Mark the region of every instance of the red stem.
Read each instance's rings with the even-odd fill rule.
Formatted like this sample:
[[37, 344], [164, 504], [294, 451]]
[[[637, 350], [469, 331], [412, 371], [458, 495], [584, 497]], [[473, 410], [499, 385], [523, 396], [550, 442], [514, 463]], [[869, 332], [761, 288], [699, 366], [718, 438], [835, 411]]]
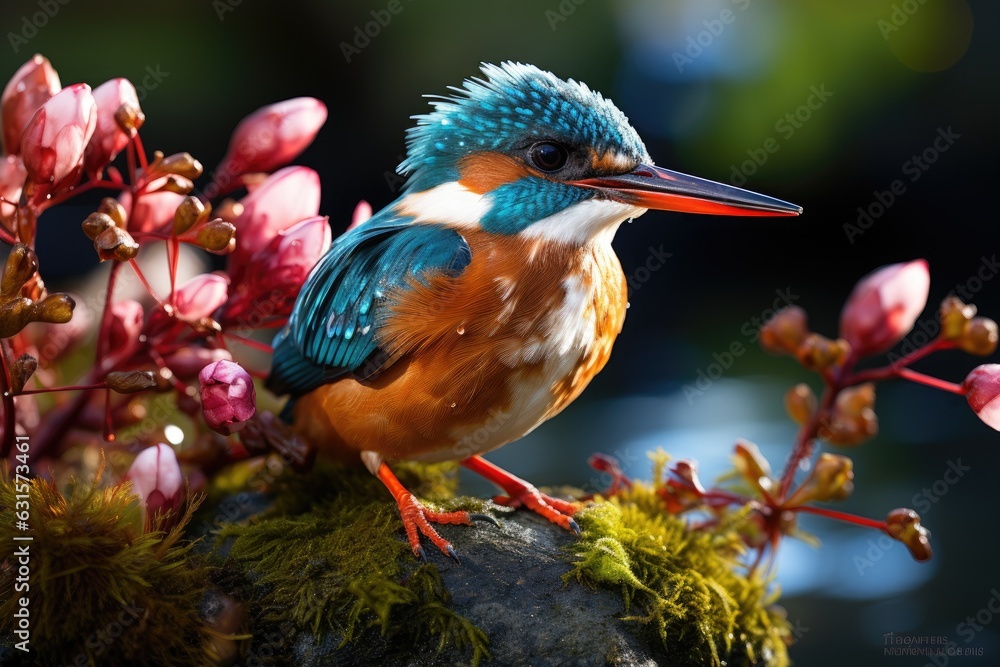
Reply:
[[897, 374], [899, 378], [959, 395], [965, 396], [967, 392], [964, 387], [961, 385], [923, 374], [906, 368], [901, 368]]
[[820, 425], [833, 406], [836, 398], [843, 389], [867, 382], [872, 382], [896, 378], [904, 379], [952, 393], [963, 395], [967, 394], [962, 386], [910, 370], [906, 367], [936, 351], [955, 348], [954, 341], [943, 340], [939, 338], [888, 365], [878, 368], [852, 372], [856, 359], [851, 355], [837, 373], [822, 375], [826, 386], [820, 405], [807, 424], [800, 429], [794, 446], [783, 473], [780, 498], [787, 498], [795, 477], [796, 471], [803, 459], [809, 456]]
[[936, 339], [930, 343], [888, 365], [872, 369], [864, 370], [851, 374], [843, 383], [843, 387], [852, 386], [871, 381], [877, 381], [901, 377], [899, 372], [909, 366], [934, 352], [955, 348], [957, 344], [953, 341], [948, 341], [940, 339]]
[[112, 308], [115, 285], [118, 272], [121, 266], [120, 262], [115, 262], [111, 265], [106, 290], [106, 296], [102, 318], [96, 346], [95, 364], [99, 366], [106, 353], [106, 349], [110, 341], [109, 336], [112, 318]]
[[129, 259], [129, 263], [135, 274], [151, 297], [158, 303], [163, 303], [156, 294], [145, 277], [137, 263], [134, 259]]
[[223, 337], [231, 339], [234, 341], [262, 352], [269, 353], [273, 353], [273, 347], [255, 340], [227, 332], [222, 332]]
[[887, 526], [885, 522], [825, 508], [806, 505], [800, 505], [782, 508], [784, 510], [808, 513], [876, 529], [888, 532]]
[[123, 190], [124, 186], [109, 180], [91, 179], [76, 187], [65, 191], [54, 197], [41, 203], [38, 208], [38, 213], [60, 204], [73, 197], [98, 187], [117, 190]]
[[[143, 144], [138, 132], [132, 137], [132, 138], [141, 168], [145, 171], [147, 169], [148, 165], [146, 154]], [[135, 169], [132, 169], [132, 173], [134, 173]]]
[[0, 460], [6, 459], [14, 445], [16, 437], [15, 430], [15, 412], [14, 397], [9, 391], [11, 384], [6, 356], [7, 341], [5, 339], [0, 346], [0, 364], [2, 364], [2, 373], [0, 373], [0, 390], [2, 390], [3, 416], [3, 432], [2, 451], [0, 451]]
[[832, 406], [841, 388], [836, 381], [824, 378], [826, 385], [819, 406], [810, 419], [797, 433], [796, 440], [782, 475], [779, 497], [782, 501], [787, 498], [795, 477], [796, 472], [802, 460], [811, 455], [813, 443], [816, 437], [820, 425]]
[[176, 282], [179, 260], [179, 241], [175, 235], [171, 235], [167, 243], [167, 254], [169, 266], [170, 285], [169, 304], [176, 307]]
[[74, 391], [98, 389], [102, 389], [107, 387], [106, 383], [102, 382], [101, 383], [48, 388], [22, 390], [18, 395], [40, 394], [53, 392]]

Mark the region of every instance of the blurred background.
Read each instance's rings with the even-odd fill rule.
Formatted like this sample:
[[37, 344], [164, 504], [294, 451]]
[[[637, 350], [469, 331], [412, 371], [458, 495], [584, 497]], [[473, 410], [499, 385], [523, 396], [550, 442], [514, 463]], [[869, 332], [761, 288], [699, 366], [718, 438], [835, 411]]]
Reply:
[[[301, 95], [317, 96], [329, 106], [330, 117], [315, 144], [297, 161], [318, 170], [323, 180], [323, 206], [337, 233], [345, 227], [359, 198], [379, 208], [392, 200], [402, 184], [393, 170], [402, 157], [409, 117], [428, 110], [422, 94], [442, 94], [476, 72], [480, 61], [520, 60], [584, 81], [609, 96], [629, 115], [658, 164], [793, 201], [806, 207], [801, 219], [739, 219], [651, 213], [620, 230], [615, 244], [632, 287], [628, 320], [608, 367], [563, 415], [490, 458], [539, 484], [570, 484], [596, 490], [608, 481], [587, 468], [586, 457], [596, 450], [615, 455], [636, 478], [650, 476], [646, 452], [657, 447], [700, 460], [706, 481], [727, 468], [734, 439], [750, 438], [780, 469], [795, 432], [782, 407], [782, 394], [794, 382], [813, 380], [793, 362], [760, 352], [753, 331], [774, 309], [794, 302], [808, 311], [813, 329], [835, 337], [839, 307], [857, 279], [882, 264], [924, 257], [931, 263], [931, 299], [919, 326], [934, 327], [936, 306], [946, 294], [964, 291], [986, 316], [1000, 317], [999, 238], [995, 208], [998, 138], [997, 3], [954, 0], [549, 0], [449, 3], [420, 0], [366, 0], [349, 3], [235, 0], [160, 3], [6, 0], [3, 13], [0, 70], [4, 79], [36, 51], [50, 58], [65, 84], [126, 76], [137, 86], [147, 121], [142, 133], [147, 149], [193, 152], [210, 170], [223, 155], [231, 129], [247, 113], [267, 103]], [[776, 582], [798, 638], [790, 652], [798, 664], [924, 665], [930, 658], [882, 655], [889, 636], [945, 638], [980, 655], [950, 659], [958, 664], [1000, 664], [1000, 609], [999, 539], [994, 531], [1000, 436], [978, 421], [961, 398], [898, 382], [878, 389], [881, 435], [854, 451], [856, 492], [837, 508], [879, 518], [892, 507], [914, 506], [933, 535], [934, 560], [914, 564], [903, 546], [856, 527], [803, 520], [824, 544], [817, 550], [788, 540], [781, 549]], [[96, 203], [96, 199], [54, 209], [41, 220], [39, 249], [44, 278], [56, 288], [75, 289], [94, 267], [94, 253], [78, 225]], [[922, 362], [917, 369], [958, 382], [981, 360], [953, 351]], [[469, 479], [470, 492], [490, 492]]]

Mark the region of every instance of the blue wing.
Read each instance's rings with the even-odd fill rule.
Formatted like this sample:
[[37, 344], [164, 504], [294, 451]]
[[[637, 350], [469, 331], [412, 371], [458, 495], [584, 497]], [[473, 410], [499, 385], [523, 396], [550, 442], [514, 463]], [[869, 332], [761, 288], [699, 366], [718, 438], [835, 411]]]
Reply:
[[348, 373], [364, 379], [383, 369], [385, 358], [378, 346], [378, 329], [387, 294], [407, 287], [414, 280], [425, 283], [426, 277], [439, 274], [458, 276], [471, 261], [471, 251], [463, 236], [453, 229], [433, 224], [411, 224], [408, 219], [393, 216], [390, 209], [336, 239], [327, 254], [317, 263], [299, 294], [288, 325], [274, 340], [274, 356], [268, 386], [278, 393], [301, 395]]

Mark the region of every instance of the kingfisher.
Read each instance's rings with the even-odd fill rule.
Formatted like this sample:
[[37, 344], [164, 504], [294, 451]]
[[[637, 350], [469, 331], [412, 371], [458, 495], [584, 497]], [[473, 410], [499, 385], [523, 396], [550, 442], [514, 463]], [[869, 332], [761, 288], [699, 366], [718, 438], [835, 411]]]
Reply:
[[611, 243], [619, 225], [651, 209], [742, 216], [795, 216], [803, 209], [781, 200], [655, 166], [628, 118], [609, 100], [575, 79], [563, 80], [530, 64], [482, 64], [482, 76], [467, 80], [449, 96], [433, 96], [430, 112], [419, 116], [407, 135], [407, 154], [398, 171], [408, 178], [400, 196], [368, 220], [339, 236], [313, 269], [298, 296], [287, 326], [276, 336], [269, 388], [292, 397], [284, 412], [294, 429], [330, 458], [364, 464], [385, 485], [397, 503], [410, 546], [417, 557], [426, 559], [420, 536], [457, 561], [457, 553], [433, 526], [493, 519], [463, 511], [439, 512], [425, 506], [402, 485], [389, 466], [403, 460], [430, 462], [454, 460], [503, 489], [496, 502], [529, 509], [579, 535], [573, 503], [541, 493], [536, 487], [487, 461], [482, 455], [524, 436], [569, 405], [607, 363], [627, 309], [627, 281]]

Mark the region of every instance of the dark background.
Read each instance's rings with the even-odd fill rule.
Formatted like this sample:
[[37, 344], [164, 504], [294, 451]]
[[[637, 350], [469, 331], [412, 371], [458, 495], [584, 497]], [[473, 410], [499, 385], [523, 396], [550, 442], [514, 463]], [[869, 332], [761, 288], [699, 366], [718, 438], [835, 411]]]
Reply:
[[[931, 299], [922, 320], [933, 324], [936, 305], [957, 285], [968, 285], [984, 315], [1000, 316], [1000, 283], [989, 261], [997, 251], [997, 3], [956, 0], [783, 0], [689, 0], [458, 2], [399, 0], [400, 12], [347, 61], [342, 47], [391, 3], [383, 0], [347, 3], [235, 0], [163, 3], [6, 1], [0, 22], [0, 71], [9, 75], [36, 51], [49, 57], [65, 84], [126, 76], [137, 85], [147, 120], [142, 133], [147, 148], [192, 152], [210, 168], [222, 156], [234, 123], [261, 105], [299, 95], [317, 96], [329, 106], [330, 118], [315, 143], [298, 161], [321, 173], [324, 212], [339, 232], [359, 198], [379, 208], [394, 198], [392, 171], [402, 155], [409, 116], [428, 110], [421, 94], [442, 94], [476, 72], [479, 61], [521, 60], [585, 82], [614, 99], [631, 118], [659, 165], [727, 182], [742, 168], [748, 188], [801, 204], [807, 213], [798, 220], [735, 219], [651, 213], [621, 230], [615, 243], [627, 275], [643, 283], [632, 294], [628, 321], [608, 368], [564, 415], [490, 458], [539, 483], [599, 487], [604, 481], [586, 468], [586, 455], [596, 450], [617, 454], [634, 476], [649, 476], [644, 452], [657, 446], [701, 460], [707, 477], [721, 472], [737, 436], [757, 441], [779, 469], [794, 433], [784, 416], [780, 396], [792, 382], [811, 379], [791, 361], [767, 356], [746, 333], [745, 323], [766, 315], [782, 289], [808, 311], [815, 330], [835, 336], [839, 307], [858, 277], [883, 264], [924, 257], [932, 269]], [[882, 435], [854, 451], [857, 490], [842, 509], [877, 517], [896, 506], [915, 506], [934, 535], [935, 560], [915, 565], [901, 546], [879, 547], [877, 534], [820, 520], [802, 523], [824, 540], [819, 551], [789, 541], [784, 545], [776, 580], [786, 590], [782, 601], [801, 636], [791, 652], [797, 664], [924, 665], [928, 658], [883, 656], [885, 634], [946, 638], [983, 655], [951, 659], [950, 664], [1000, 664], [1000, 621], [987, 605], [999, 588], [996, 481], [1000, 436], [978, 421], [961, 398], [917, 387], [890, 384], [878, 392]], [[40, 222], [42, 271], [50, 285], [73, 286], [93, 265], [94, 254], [78, 226], [93, 201], [48, 213]], [[844, 228], [899, 178], [906, 187], [863, 234], [850, 239]], [[917, 368], [958, 382], [980, 360], [955, 352], [925, 361]], [[950, 129], [960, 137], [914, 181], [907, 161], [931, 148], [939, 131]], [[796, 128], [778, 122], [807, 102], [812, 88], [832, 93]], [[714, 365], [729, 367], [701, 393], [684, 392]], [[673, 256], [647, 277], [638, 270], [660, 246]], [[778, 147], [762, 165], [743, 166], [771, 137]], [[674, 54], [689, 47], [689, 38], [702, 41], [701, 52], [679, 68]], [[969, 468], [953, 483], [944, 482], [950, 463]], [[979, 612], [980, 631], [960, 625]], [[726, 351], [737, 342], [745, 352], [727, 360]], [[899, 28], [883, 35], [895, 12]], [[731, 23], [713, 22], [730, 10]], [[982, 270], [986, 281], [967, 283]]]

